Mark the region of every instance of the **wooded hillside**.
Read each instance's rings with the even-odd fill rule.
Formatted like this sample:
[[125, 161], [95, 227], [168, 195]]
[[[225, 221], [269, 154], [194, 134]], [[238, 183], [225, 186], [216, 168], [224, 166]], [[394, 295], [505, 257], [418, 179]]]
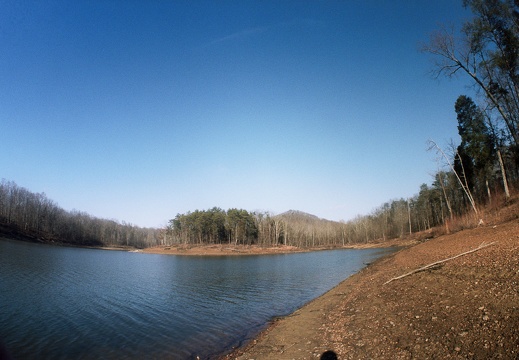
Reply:
[[140, 248], [159, 245], [161, 231], [156, 229], [142, 228], [126, 223], [121, 224], [116, 221], [97, 218], [81, 211], [67, 211], [63, 209], [43, 193], [33, 193], [11, 181], [3, 179], [0, 183], [0, 235], [34, 241], [64, 243], [85, 246], [127, 246]]

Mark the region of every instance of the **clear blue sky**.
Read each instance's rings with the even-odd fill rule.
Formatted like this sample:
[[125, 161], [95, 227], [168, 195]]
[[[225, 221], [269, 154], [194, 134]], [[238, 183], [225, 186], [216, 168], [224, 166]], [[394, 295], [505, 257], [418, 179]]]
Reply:
[[432, 58], [418, 50], [440, 23], [460, 24], [469, 15], [459, 0], [239, 1], [125, 1], [121, 0], [49, 1], [4, 1], [0, 2], [0, 176], [32, 191], [43, 192], [66, 210], [78, 209], [99, 217], [129, 222], [141, 226], [163, 226], [178, 213], [217, 206], [226, 209], [234, 207], [280, 213], [293, 208], [333, 220], [350, 220], [358, 214], [367, 214], [387, 200], [415, 195], [421, 183], [430, 183], [436, 169], [435, 155], [427, 152], [426, 141], [431, 138], [443, 145], [458, 140], [454, 102], [459, 94], [469, 94], [465, 80], [433, 80], [429, 74]]

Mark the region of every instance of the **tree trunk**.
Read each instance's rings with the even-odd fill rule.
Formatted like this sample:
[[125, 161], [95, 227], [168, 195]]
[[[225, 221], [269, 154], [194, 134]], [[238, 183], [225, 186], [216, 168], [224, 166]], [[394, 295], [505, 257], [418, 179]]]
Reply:
[[451, 205], [443, 182], [443, 176], [441, 172], [439, 174], [439, 181], [442, 188], [443, 193], [445, 198], [446, 204], [449, 211], [450, 218], [452, 221], [453, 217], [453, 214]]
[[411, 215], [409, 199], [408, 198], [407, 203], [408, 216], [409, 228], [409, 232], [410, 236], [412, 234], [412, 230]]
[[499, 162], [503, 180], [503, 184], [505, 192], [506, 200], [508, 201], [510, 197], [510, 194], [508, 186], [507, 178], [505, 170], [504, 165], [502, 158], [501, 152], [498, 148], [497, 153]]
[[489, 185], [488, 179], [486, 179], [485, 182], [486, 187], [487, 191], [487, 193], [489, 200], [489, 205], [493, 204], [492, 203], [492, 197]]

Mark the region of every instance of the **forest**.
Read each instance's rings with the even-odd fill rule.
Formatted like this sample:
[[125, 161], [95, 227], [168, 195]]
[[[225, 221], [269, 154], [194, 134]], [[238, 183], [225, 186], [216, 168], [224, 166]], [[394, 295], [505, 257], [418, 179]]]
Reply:
[[63, 209], [43, 193], [34, 193], [18, 185], [14, 182], [3, 179], [0, 183], [0, 235], [28, 240], [44, 242], [64, 243], [83, 246], [123, 246], [140, 248], [159, 245], [161, 231], [157, 229], [142, 228], [126, 223], [121, 224], [114, 220], [101, 219], [79, 211], [67, 211]]
[[508, 202], [516, 191], [519, 179], [519, 3], [508, 0], [466, 0], [463, 4], [472, 11], [473, 17], [464, 24], [459, 35], [453, 30], [441, 27], [421, 49], [435, 60], [432, 71], [435, 77], [464, 76], [475, 91], [473, 97], [463, 94], [453, 101], [453, 122], [457, 122], [461, 142], [442, 148], [433, 139], [429, 141], [430, 151], [437, 155], [437, 170], [430, 185], [422, 184], [414, 197], [388, 201], [371, 212], [345, 222], [330, 221], [297, 211], [290, 211], [277, 215], [266, 212], [251, 212], [241, 209], [224, 210], [217, 207], [175, 215], [165, 229], [150, 229], [110, 220], [100, 219], [79, 211], [65, 211], [42, 193], [33, 193], [11, 181], [3, 180], [0, 184], [0, 231], [9, 234], [20, 234], [31, 239], [94, 246], [128, 246], [140, 248], [161, 245], [186, 244], [233, 244], [269, 246], [286, 245], [301, 247], [333, 247], [398, 238], [437, 227], [452, 228], [456, 220], [469, 217], [474, 222], [484, 221], [484, 209]]

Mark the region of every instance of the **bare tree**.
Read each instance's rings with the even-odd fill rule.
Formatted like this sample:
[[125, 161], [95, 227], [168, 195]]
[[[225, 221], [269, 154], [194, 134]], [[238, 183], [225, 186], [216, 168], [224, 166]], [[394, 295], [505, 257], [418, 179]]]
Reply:
[[432, 35], [428, 44], [423, 46], [422, 51], [435, 55], [435, 63], [433, 71], [435, 76], [445, 75], [450, 78], [460, 72], [466, 74], [473, 82], [477, 89], [481, 90], [493, 108], [499, 113], [515, 143], [519, 144], [518, 124], [519, 108], [519, 91], [517, 75], [517, 36], [513, 18], [512, 6], [506, 1], [467, 1], [467, 5], [471, 7], [476, 16], [471, 22], [467, 22], [462, 30], [463, 38], [459, 40], [455, 38], [453, 28], [447, 29], [443, 27]]
[[478, 211], [474, 199], [470, 190], [466, 182], [467, 181], [463, 182], [455, 170], [453, 165], [447, 157], [445, 153], [437, 144], [437, 143], [432, 140], [428, 140], [429, 146], [429, 150], [436, 149], [436, 152], [440, 154], [456, 176], [456, 177], [459, 182], [469, 201], [476, 216], [478, 216]]

